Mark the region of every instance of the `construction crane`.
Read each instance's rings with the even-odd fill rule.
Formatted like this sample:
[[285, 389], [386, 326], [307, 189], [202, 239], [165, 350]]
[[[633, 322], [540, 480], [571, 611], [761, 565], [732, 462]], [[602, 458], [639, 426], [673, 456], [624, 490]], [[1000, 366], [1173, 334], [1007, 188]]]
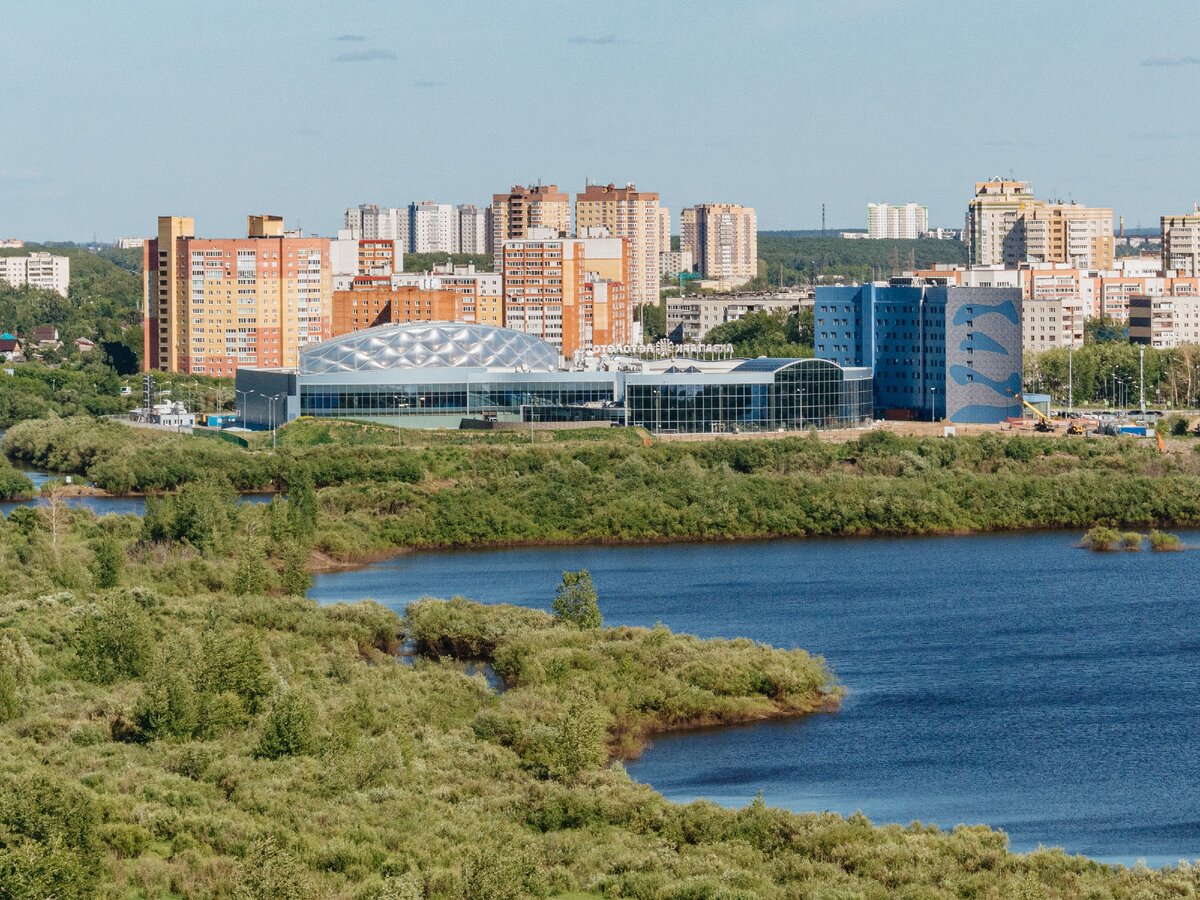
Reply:
[[1053, 433], [1055, 430], [1054, 422], [1048, 416], [1035, 406], [1027, 401], [1022, 394], [1014, 394], [1010, 389], [1009, 393], [1013, 395], [1023, 406], [1030, 410], [1035, 414], [1036, 418], [1034, 429], [1039, 432], [1048, 433]]

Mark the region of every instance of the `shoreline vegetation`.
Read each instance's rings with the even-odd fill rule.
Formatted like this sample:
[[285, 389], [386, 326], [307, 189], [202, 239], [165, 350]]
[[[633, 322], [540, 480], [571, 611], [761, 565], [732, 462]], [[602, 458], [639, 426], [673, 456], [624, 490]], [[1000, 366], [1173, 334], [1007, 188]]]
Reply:
[[[870, 437], [836, 447], [811, 440], [643, 446], [640, 434], [589, 433], [531, 443], [407, 434], [398, 448], [370, 429], [302, 422], [283, 431], [278, 453], [141, 433], [84, 419], [14, 425], [2, 445], [8, 456], [129, 490], [154, 488], [143, 516], [104, 515], [53, 501], [12, 511], [0, 529], [0, 883], [13, 897], [212, 897], [362, 900], [573, 898], [997, 897], [1128, 898], [1198, 893], [1200, 868], [1127, 869], [1052, 850], [1013, 855], [1003, 834], [982, 826], [874, 825], [861, 815], [795, 814], [756, 801], [738, 810], [703, 802], [678, 805], [630, 779], [621, 763], [667, 730], [821, 713], [837, 707], [842, 689], [821, 659], [744, 640], [701, 640], [666, 628], [603, 627], [600, 602], [585, 572], [565, 573], [550, 613], [519, 607], [424, 599], [402, 617], [372, 602], [318, 606], [307, 599], [310, 559], [436, 545], [462, 547], [527, 531], [536, 539], [714, 539], [740, 528], [834, 531], [877, 519], [888, 529], [953, 527], [994, 506], [994, 527], [1057, 516], [1067, 523], [1124, 508], [1140, 519], [1200, 520], [1193, 454], [1168, 461], [1115, 442], [941, 441]], [[265, 483], [287, 491], [264, 504], [238, 505], [235, 492]]]
[[159, 500], [185, 487], [220, 486], [235, 492], [287, 491], [291, 482], [308, 481], [316, 492], [322, 518], [311, 545], [325, 565], [348, 566], [408, 550], [764, 539], [786, 537], [961, 534], [1018, 530], [1085, 530], [1098, 525], [1126, 530], [1200, 526], [1200, 453], [1158, 455], [1152, 449], [1116, 439], [1051, 439], [999, 434], [953, 438], [910, 438], [879, 431], [836, 445], [806, 435], [759, 442], [653, 442], [644, 446], [640, 431], [610, 429], [539, 434], [540, 442], [515, 434], [403, 433], [388, 427], [336, 421], [300, 420], [279, 431], [279, 450], [243, 448], [208, 439], [135, 430], [114, 422], [78, 419], [21, 422], [6, 433], [2, 450], [13, 461], [87, 479], [113, 496], [144, 494]]

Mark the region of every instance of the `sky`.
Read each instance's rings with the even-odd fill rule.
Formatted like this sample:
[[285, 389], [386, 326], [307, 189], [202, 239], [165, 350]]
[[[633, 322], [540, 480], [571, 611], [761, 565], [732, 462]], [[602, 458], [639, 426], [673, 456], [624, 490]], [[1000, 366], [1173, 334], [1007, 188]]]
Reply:
[[868, 201], [926, 203], [932, 225], [960, 228], [974, 182], [998, 175], [1031, 181], [1036, 194], [1114, 208], [1130, 227], [1155, 227], [1161, 214], [1188, 211], [1199, 198], [1200, 127], [1191, 112], [1200, 84], [1200, 3], [1171, 0], [1009, 0], [1003, 4], [955, 0], [606, 0], [599, 2], [480, 0], [324, 0], [113, 0], [3, 0], [4, 50], [0, 57], [0, 237], [79, 241], [152, 234], [157, 215], [191, 215], [201, 236], [241, 236], [248, 212], [283, 214], [289, 226], [331, 235], [347, 206], [370, 202], [393, 206], [419, 199], [486, 205], [493, 193], [540, 180], [577, 193], [587, 181], [626, 183], [658, 192], [678, 224], [679, 208], [701, 202], [737, 202], [757, 208], [759, 229], [820, 228], [823, 203], [829, 228], [864, 228]]

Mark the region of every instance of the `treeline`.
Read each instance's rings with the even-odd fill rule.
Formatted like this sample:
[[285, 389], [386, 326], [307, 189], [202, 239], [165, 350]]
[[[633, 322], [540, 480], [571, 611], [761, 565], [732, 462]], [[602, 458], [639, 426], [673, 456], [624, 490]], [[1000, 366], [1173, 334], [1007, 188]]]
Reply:
[[758, 235], [759, 276], [747, 287], [757, 289], [780, 285], [790, 286], [849, 281], [863, 282], [892, 276], [913, 268], [928, 268], [937, 263], [967, 264], [966, 246], [959, 241], [926, 239], [914, 240], [848, 240], [837, 237], [812, 237], [783, 232], [779, 233], [765, 232]]
[[735, 357], [756, 358], [760, 356], [805, 358], [813, 356], [814, 328], [814, 313], [810, 306], [792, 314], [784, 311], [750, 313], [740, 319], [719, 325], [709, 331], [703, 338], [704, 343], [733, 344]]
[[[675, 805], [607, 761], [663, 727], [807, 712], [837, 699], [830, 675], [819, 659], [742, 640], [698, 640], [664, 628], [604, 628], [582, 573], [566, 573], [551, 615], [526, 609], [428, 601], [411, 606], [406, 621], [372, 603], [319, 608], [246, 561], [275, 570], [311, 518], [299, 491], [269, 508], [223, 508], [225, 544], [201, 547], [132, 518], [25, 508], [0, 521], [0, 556], [7, 574], [0, 602], [0, 887], [6, 898], [157, 896], [382, 900], [515, 900], [522, 897], [747, 898], [842, 896], [1121, 898], [1194, 895], [1200, 887], [1196, 868], [1116, 869], [1050, 849], [1014, 856], [1004, 835], [978, 825], [945, 832], [923, 825], [875, 827], [862, 815], [793, 814], [756, 802], [736, 811], [705, 802]], [[185, 500], [171, 515], [182, 523], [208, 507]], [[489, 663], [502, 683], [497, 690], [473, 667]], [[399, 665], [395, 654], [406, 639], [413, 649], [412, 665]]]
[[[1067, 405], [1069, 383], [1073, 387], [1073, 403], [1129, 407], [1137, 407], [1140, 401], [1142, 347], [1119, 341], [1108, 340], [1088, 343], [1073, 351], [1058, 349], [1027, 355], [1024, 362], [1024, 379], [1027, 390], [1052, 394], [1058, 405]], [[1185, 345], [1168, 350], [1144, 347], [1145, 395], [1148, 407], [1164, 406], [1194, 408], [1200, 405], [1200, 346]]]

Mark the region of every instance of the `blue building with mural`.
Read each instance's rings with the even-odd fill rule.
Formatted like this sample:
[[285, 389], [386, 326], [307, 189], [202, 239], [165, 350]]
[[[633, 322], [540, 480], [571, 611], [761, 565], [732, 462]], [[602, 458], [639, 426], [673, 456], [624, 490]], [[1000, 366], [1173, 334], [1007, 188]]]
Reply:
[[1021, 414], [1018, 396], [1022, 386], [1022, 344], [1019, 289], [967, 288], [928, 284], [905, 279], [888, 284], [868, 284], [852, 287], [817, 287], [814, 306], [815, 355], [846, 367], [869, 367], [873, 372], [874, 407], [878, 415], [894, 409], [928, 421], [946, 419], [955, 423], [995, 423]]

